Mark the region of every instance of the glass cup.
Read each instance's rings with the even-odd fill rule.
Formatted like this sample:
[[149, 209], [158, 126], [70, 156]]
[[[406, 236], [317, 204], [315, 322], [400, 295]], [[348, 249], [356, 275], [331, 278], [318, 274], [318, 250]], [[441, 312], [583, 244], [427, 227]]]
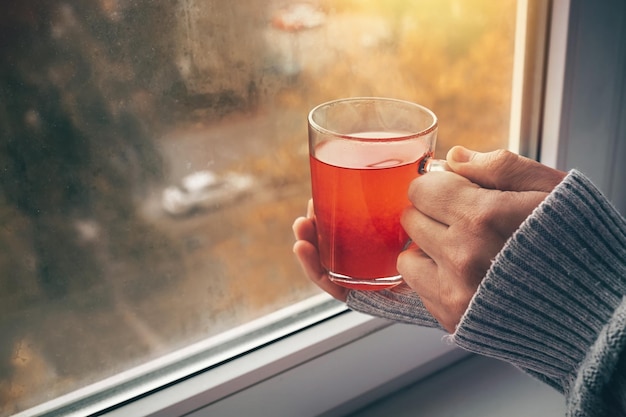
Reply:
[[400, 223], [401, 212], [410, 204], [407, 196], [409, 183], [424, 172], [445, 169], [445, 163], [433, 158], [438, 129], [437, 117], [432, 111], [418, 104], [389, 98], [361, 97], [335, 100], [315, 107], [308, 115], [309, 147], [313, 200], [320, 258], [332, 281], [345, 287], [364, 290], [378, 290], [392, 287], [403, 281], [396, 268], [396, 258], [410, 241]]

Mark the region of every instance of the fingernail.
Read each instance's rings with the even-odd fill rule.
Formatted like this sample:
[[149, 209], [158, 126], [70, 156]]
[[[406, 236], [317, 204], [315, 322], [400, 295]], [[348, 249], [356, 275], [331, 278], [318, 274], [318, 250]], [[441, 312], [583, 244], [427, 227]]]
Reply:
[[465, 163], [470, 161], [474, 157], [475, 152], [461, 146], [456, 146], [451, 149], [449, 157], [452, 161], [459, 163]]

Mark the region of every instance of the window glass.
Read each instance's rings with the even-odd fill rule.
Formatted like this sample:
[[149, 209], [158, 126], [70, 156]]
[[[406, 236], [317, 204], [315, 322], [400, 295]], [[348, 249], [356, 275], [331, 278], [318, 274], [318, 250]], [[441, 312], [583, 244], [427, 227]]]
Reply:
[[310, 195], [305, 116], [314, 104], [346, 96], [388, 96], [418, 102], [432, 109], [440, 118], [439, 156], [458, 143], [484, 150], [508, 146], [517, 5], [514, 0], [331, 0], [289, 1], [225, 0], [131, 1], [10, 0], [0, 19], [0, 417], [16, 413], [319, 293], [303, 276], [291, 252], [293, 218], [304, 213]]

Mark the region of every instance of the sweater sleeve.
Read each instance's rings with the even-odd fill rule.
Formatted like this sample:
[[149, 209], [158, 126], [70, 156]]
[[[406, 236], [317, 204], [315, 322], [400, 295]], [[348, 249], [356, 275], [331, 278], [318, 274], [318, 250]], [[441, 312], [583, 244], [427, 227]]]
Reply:
[[424, 306], [419, 296], [409, 287], [405, 283], [391, 289], [379, 291], [350, 291], [347, 300], [347, 304], [351, 309], [374, 316], [388, 319], [399, 322], [443, 329], [437, 321], [428, 311]]
[[569, 415], [582, 416], [626, 416], [626, 222], [589, 180], [576, 171], [572, 171], [520, 227], [497, 256], [453, 335], [455, 343], [468, 350], [510, 362], [548, 383], [566, 395]]

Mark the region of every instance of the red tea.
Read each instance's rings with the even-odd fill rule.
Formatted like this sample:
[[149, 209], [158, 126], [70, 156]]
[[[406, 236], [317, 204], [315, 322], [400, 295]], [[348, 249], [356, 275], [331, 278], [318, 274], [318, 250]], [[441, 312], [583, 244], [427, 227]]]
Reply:
[[[379, 289], [397, 285], [401, 280], [396, 268], [396, 258], [409, 239], [400, 224], [401, 213], [409, 203], [407, 195], [409, 183], [418, 175], [418, 164], [429, 152], [427, 145], [421, 142], [398, 142], [394, 144], [382, 141], [328, 141], [318, 145], [310, 159], [315, 213], [321, 262], [335, 281], [345, 286], [362, 289]], [[373, 137], [379, 133], [367, 133], [360, 137]], [[390, 132], [383, 137], [391, 137]]]

